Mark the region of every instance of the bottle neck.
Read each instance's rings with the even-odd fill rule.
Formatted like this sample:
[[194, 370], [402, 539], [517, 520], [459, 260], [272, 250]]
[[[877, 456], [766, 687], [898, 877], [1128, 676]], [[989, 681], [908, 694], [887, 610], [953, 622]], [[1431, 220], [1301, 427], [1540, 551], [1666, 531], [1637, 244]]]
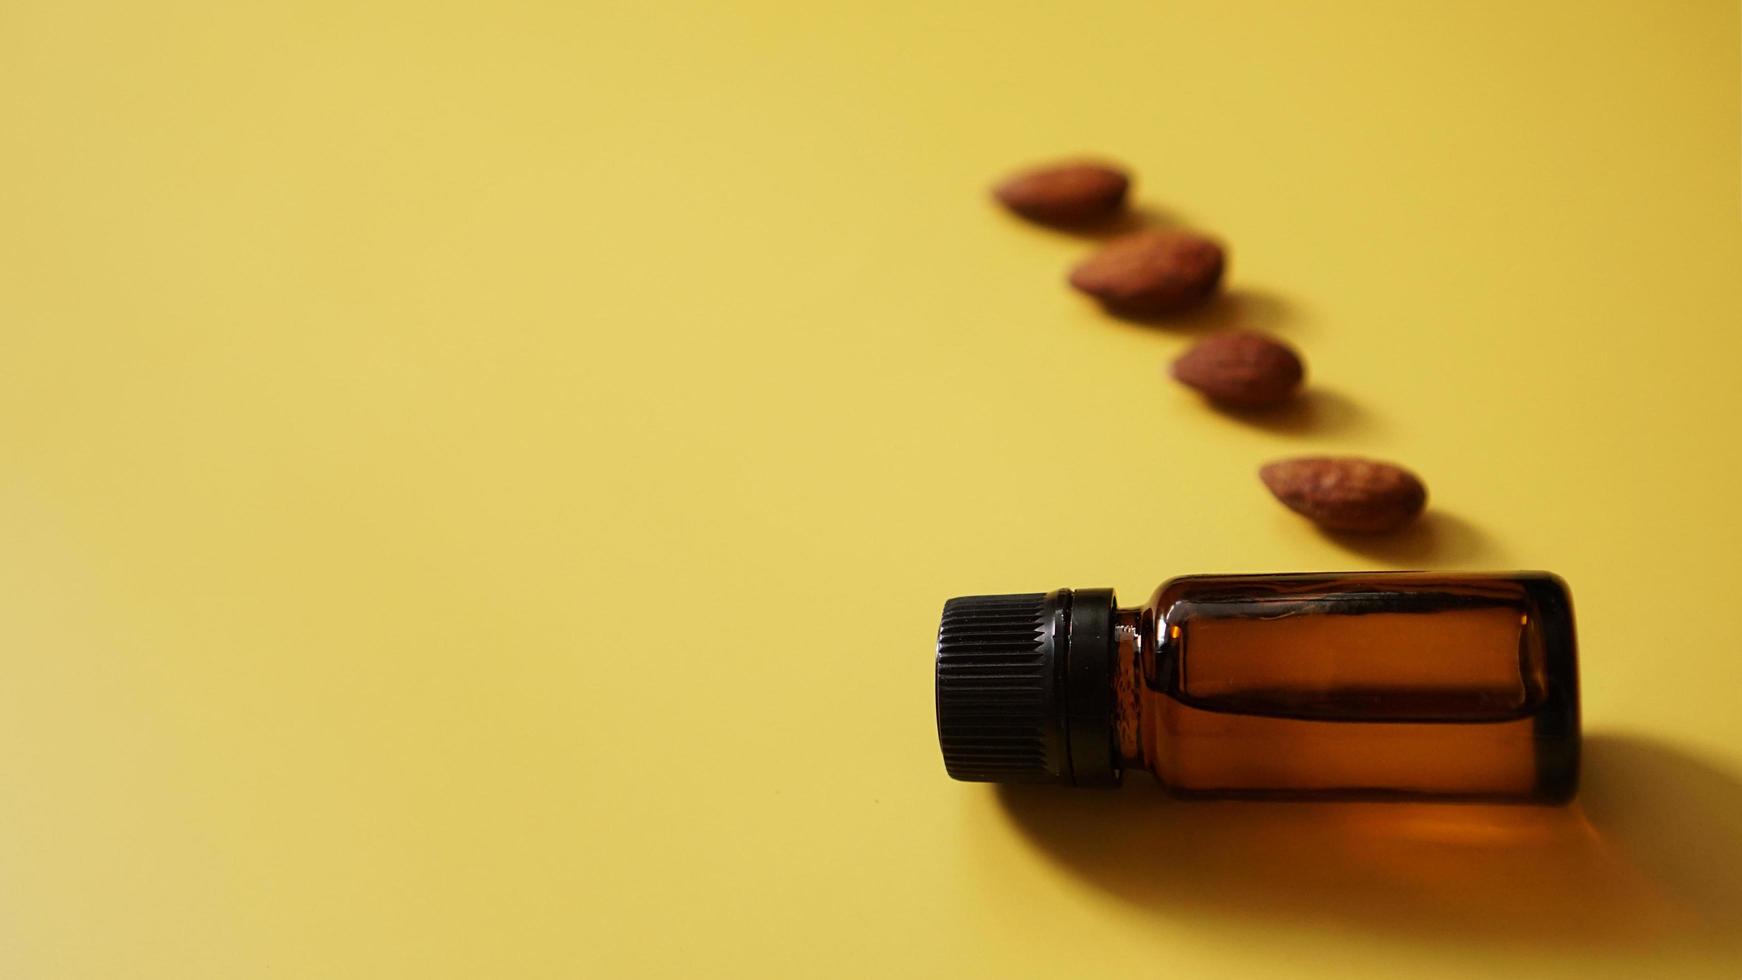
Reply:
[[1142, 731], [1142, 693], [1144, 685], [1144, 662], [1153, 633], [1153, 611], [1144, 607], [1116, 608], [1113, 619], [1114, 647], [1113, 695], [1115, 750], [1119, 767], [1124, 770], [1151, 768], [1144, 747], [1147, 743]]

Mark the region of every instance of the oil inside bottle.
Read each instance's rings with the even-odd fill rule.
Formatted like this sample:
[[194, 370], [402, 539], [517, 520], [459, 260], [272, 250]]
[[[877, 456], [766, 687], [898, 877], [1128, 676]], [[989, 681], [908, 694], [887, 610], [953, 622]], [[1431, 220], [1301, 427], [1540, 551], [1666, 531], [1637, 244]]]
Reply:
[[1526, 590], [1382, 590], [1344, 583], [1312, 592], [1223, 589], [1197, 594], [1189, 578], [1173, 588], [1181, 594], [1164, 606], [1155, 666], [1159, 691], [1143, 700], [1151, 761], [1167, 786], [1184, 795], [1294, 795], [1511, 797], [1541, 793], [1553, 767], [1554, 733], [1538, 723], [1548, 703], [1550, 660]]

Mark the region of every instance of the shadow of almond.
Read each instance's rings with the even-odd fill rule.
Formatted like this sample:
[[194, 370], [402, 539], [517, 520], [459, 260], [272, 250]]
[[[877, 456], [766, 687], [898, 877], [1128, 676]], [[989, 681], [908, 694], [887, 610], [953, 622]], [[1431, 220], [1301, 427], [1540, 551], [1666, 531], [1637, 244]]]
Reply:
[[1108, 315], [1123, 322], [1188, 334], [1205, 333], [1235, 328], [1274, 332], [1290, 320], [1290, 308], [1286, 302], [1274, 294], [1244, 287], [1219, 292], [1201, 305], [1175, 313], [1163, 314], [1131, 313], [1103, 306]]
[[1205, 404], [1224, 417], [1244, 425], [1280, 435], [1311, 435], [1348, 437], [1358, 432], [1368, 432], [1376, 427], [1375, 421], [1352, 400], [1333, 389], [1315, 386], [1304, 390], [1284, 404], [1261, 408], [1242, 408], [1220, 405], [1206, 400]]
[[1178, 227], [1183, 223], [1178, 215], [1149, 206], [1138, 204], [1130, 207], [1118, 214], [1101, 221], [1072, 226], [1055, 226], [1056, 230], [1063, 231], [1092, 240], [1103, 241], [1150, 228]]
[[1459, 943], [1536, 944], [1606, 956], [1706, 947], [1742, 954], [1742, 791], [1741, 782], [1699, 760], [1648, 740], [1605, 735], [1586, 740], [1584, 800], [1569, 807], [1429, 804], [1182, 802], [1169, 799], [1140, 773], [1122, 790], [1102, 794], [1055, 787], [1000, 786], [999, 799], [1012, 822], [1039, 848], [1088, 881], [1167, 920], [1196, 917], [1235, 919], [1250, 924], [1414, 934]]
[[1325, 531], [1320, 532], [1340, 547], [1369, 561], [1396, 566], [1414, 567], [1485, 564], [1497, 567], [1506, 564], [1506, 559], [1487, 535], [1474, 525], [1453, 513], [1431, 508], [1408, 526], [1390, 533], [1366, 534]]
[[1046, 222], [1010, 214], [1011, 220], [1037, 232], [1067, 235], [1094, 242], [1102, 242], [1149, 228], [1178, 227], [1183, 223], [1177, 215], [1145, 205], [1136, 205], [1104, 218], [1073, 222]]
[[1240, 285], [1226, 290], [1209, 303], [1184, 314], [1183, 319], [1187, 328], [1193, 330], [1245, 329], [1270, 332], [1279, 329], [1295, 319], [1291, 305], [1277, 294]]

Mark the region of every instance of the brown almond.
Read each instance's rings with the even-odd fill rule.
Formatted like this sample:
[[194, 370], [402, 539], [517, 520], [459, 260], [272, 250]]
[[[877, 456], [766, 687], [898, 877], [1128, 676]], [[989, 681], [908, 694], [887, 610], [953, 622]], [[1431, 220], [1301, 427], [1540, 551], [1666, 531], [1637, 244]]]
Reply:
[[1074, 268], [1069, 278], [1070, 285], [1094, 297], [1113, 312], [1136, 315], [1158, 315], [1183, 311], [1209, 298], [1218, 287], [1226, 261], [1220, 244], [1202, 236], [1178, 230], [1148, 230], [1117, 238]]
[[1126, 173], [1109, 165], [1085, 162], [1074, 162], [1035, 168], [1014, 175], [996, 185], [993, 195], [1009, 209], [1028, 219], [1049, 224], [1080, 224], [1104, 219], [1118, 212], [1123, 207], [1130, 183]]
[[1230, 331], [1210, 336], [1199, 342], [1173, 362], [1171, 372], [1175, 379], [1197, 390], [1215, 403], [1238, 408], [1273, 406], [1290, 399], [1297, 391], [1304, 377], [1304, 367], [1298, 354], [1290, 347], [1268, 336], [1250, 331]]
[[1413, 473], [1393, 464], [1355, 457], [1301, 457], [1273, 462], [1260, 469], [1261, 480], [1282, 503], [1324, 528], [1335, 531], [1377, 533], [1395, 530], [1415, 519], [1424, 509], [1427, 493], [1424, 485]]

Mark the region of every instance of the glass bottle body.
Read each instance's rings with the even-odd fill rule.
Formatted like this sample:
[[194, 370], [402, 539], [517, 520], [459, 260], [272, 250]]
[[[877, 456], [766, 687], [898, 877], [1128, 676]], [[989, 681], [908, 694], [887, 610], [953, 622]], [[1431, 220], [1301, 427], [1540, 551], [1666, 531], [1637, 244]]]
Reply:
[[1190, 576], [1166, 582], [1143, 607], [1118, 610], [1115, 620], [1115, 750], [1125, 768], [1149, 768], [1172, 793], [1195, 797], [1436, 798], [1561, 802], [1576, 790], [1579, 736], [1576, 669], [1570, 604], [1563, 582], [1549, 574], [1361, 573], [1300, 575]]

